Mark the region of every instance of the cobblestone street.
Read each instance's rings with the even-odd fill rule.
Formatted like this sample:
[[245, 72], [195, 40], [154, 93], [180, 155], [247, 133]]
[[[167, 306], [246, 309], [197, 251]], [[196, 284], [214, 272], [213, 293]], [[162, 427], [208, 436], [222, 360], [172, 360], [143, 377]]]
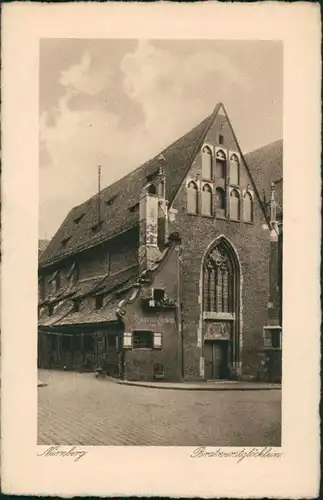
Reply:
[[280, 446], [281, 436], [281, 390], [247, 391], [205, 391], [167, 390], [123, 385], [105, 379], [97, 380], [93, 374], [48, 371], [39, 370], [39, 378], [46, 386], [38, 387], [38, 444], [90, 445], [215, 446]]

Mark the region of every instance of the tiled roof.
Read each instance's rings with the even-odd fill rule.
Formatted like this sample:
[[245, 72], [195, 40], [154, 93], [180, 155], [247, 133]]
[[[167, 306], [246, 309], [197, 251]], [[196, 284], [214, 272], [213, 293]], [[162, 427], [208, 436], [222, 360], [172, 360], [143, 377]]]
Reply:
[[138, 277], [138, 267], [135, 265], [116, 273], [102, 277], [97, 277], [83, 282], [79, 282], [73, 292], [69, 289], [68, 294], [52, 297], [52, 300], [60, 300], [54, 311], [53, 315], [49, 316], [45, 313], [39, 317], [39, 326], [50, 326], [74, 324], [95, 323], [117, 320], [116, 313], [118, 300], [112, 293], [108, 304], [98, 310], [91, 310], [91, 306], [84, 310], [77, 312], [73, 311], [72, 303], [68, 303], [65, 299], [68, 298], [75, 299], [83, 297], [87, 295], [94, 295], [99, 293], [106, 294], [116, 292], [122, 288], [134, 285], [137, 281]]
[[51, 326], [55, 324], [61, 319], [65, 317], [72, 309], [71, 304], [70, 304], [65, 301], [60, 304], [58, 304], [55, 308], [54, 314], [50, 316], [48, 316], [47, 312], [44, 312], [44, 313], [40, 315], [38, 322], [39, 326]]
[[72, 297], [75, 299], [87, 296], [87, 295], [91, 294], [100, 289], [101, 284], [104, 282], [107, 276], [95, 277], [85, 281], [79, 281], [77, 285], [77, 290], [74, 296]]
[[271, 189], [271, 183], [281, 179], [283, 175], [283, 141], [279, 140], [269, 144], [250, 153], [243, 155], [248, 166], [260, 196], [262, 200], [269, 200]]
[[117, 306], [117, 301], [115, 300], [114, 302], [110, 303], [98, 310], [94, 310], [90, 312], [73, 312], [67, 315], [55, 323], [55, 326], [83, 324], [103, 323], [104, 322], [115, 321], [119, 320], [116, 314]]
[[160, 166], [160, 155], [165, 158], [163, 165], [166, 177], [166, 195], [168, 202], [172, 202], [198, 150], [201, 146], [207, 132], [220, 105], [218, 105], [210, 116], [209, 116], [189, 132], [150, 160], [118, 181], [104, 189], [101, 193], [101, 224], [97, 230], [92, 229], [98, 221], [98, 195], [94, 196], [82, 204], [72, 209], [59, 229], [41, 256], [40, 266], [46, 266], [60, 260], [66, 256], [93, 246], [129, 229], [137, 225], [139, 220], [138, 211], [129, 209], [139, 202], [140, 191], [148, 182], [147, 177], [155, 173]]
[[107, 276], [105, 280], [102, 282], [98, 288], [98, 292], [106, 294], [111, 292], [115, 290], [116, 292], [120, 288], [133, 285], [137, 282], [139, 275], [139, 270], [136, 264], [117, 273]]

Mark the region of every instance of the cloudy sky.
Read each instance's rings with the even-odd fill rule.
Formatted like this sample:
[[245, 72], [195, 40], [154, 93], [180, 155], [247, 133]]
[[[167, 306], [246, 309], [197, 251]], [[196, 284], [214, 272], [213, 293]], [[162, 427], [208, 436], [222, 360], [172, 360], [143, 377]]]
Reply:
[[97, 166], [102, 164], [102, 187], [106, 186], [135, 168], [192, 128], [212, 112], [217, 102], [222, 101], [225, 106], [244, 152], [250, 151], [282, 137], [282, 47], [279, 42], [217, 41], [168, 41], [49, 39], [40, 42], [40, 147], [39, 151], [40, 171], [40, 238], [52, 237], [69, 210], [94, 194], [97, 189]]

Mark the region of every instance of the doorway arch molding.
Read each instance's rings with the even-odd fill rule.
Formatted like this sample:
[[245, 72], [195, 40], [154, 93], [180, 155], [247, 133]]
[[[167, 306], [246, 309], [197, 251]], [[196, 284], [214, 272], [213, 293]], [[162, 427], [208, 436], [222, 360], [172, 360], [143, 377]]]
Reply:
[[242, 267], [238, 252], [234, 244], [225, 235], [221, 234], [209, 243], [202, 256], [200, 272], [200, 291], [199, 295], [200, 309], [200, 318], [198, 332], [197, 344], [200, 349], [200, 376], [204, 376], [204, 340], [206, 328], [206, 322], [204, 318], [204, 314], [206, 309], [204, 304], [205, 298], [204, 288], [205, 268], [207, 262], [210, 255], [217, 249], [229, 259], [233, 272], [232, 281], [233, 279], [233, 296], [232, 298], [234, 319], [232, 333], [232, 350], [233, 356], [230, 361], [233, 374], [238, 377], [241, 375], [241, 355], [243, 343], [243, 322], [242, 318], [243, 314], [243, 278]]

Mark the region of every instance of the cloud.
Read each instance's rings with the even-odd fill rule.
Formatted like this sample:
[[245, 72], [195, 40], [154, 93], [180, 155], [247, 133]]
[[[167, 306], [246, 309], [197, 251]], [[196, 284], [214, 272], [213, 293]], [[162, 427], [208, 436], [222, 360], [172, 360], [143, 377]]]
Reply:
[[[46, 163], [41, 165], [40, 175], [41, 189], [41, 233], [53, 234], [71, 208], [93, 194], [96, 189], [96, 169], [98, 164], [102, 165], [102, 184], [111, 183], [155, 154], [210, 114], [218, 101], [225, 101], [234, 88], [247, 89], [248, 80], [228, 58], [216, 51], [202, 52], [192, 51], [184, 56], [148, 41], [139, 41], [134, 50], [123, 55], [118, 68], [113, 67], [108, 58], [94, 59], [89, 51], [84, 52], [76, 63], [59, 75], [58, 84], [64, 88], [64, 93], [55, 106], [40, 116], [40, 148], [47, 153], [40, 157], [47, 159]], [[126, 113], [121, 106], [110, 107], [103, 102], [102, 93], [115, 92], [116, 88], [123, 91], [115, 100], [130, 99], [139, 107], [142, 120], [130, 118], [131, 125], [126, 128], [122, 125]], [[78, 107], [70, 105], [75, 97], [91, 97], [78, 102]]]
[[215, 51], [205, 52], [193, 52], [189, 55], [184, 57], [171, 51], [158, 48], [150, 41], [139, 41], [134, 52], [126, 54], [121, 64], [121, 68], [124, 74], [124, 88], [129, 97], [136, 100], [141, 106], [145, 115], [147, 132], [151, 135], [153, 130], [158, 130], [159, 137], [170, 138], [174, 133], [183, 132], [197, 121], [208, 115], [218, 102], [225, 99], [232, 90], [233, 86], [247, 88], [247, 78], [227, 57]]
[[103, 90], [112, 74], [108, 64], [104, 60], [103, 63], [99, 68], [92, 64], [91, 54], [87, 51], [83, 55], [81, 61], [77, 64], [73, 65], [67, 70], [62, 72], [59, 79], [59, 83], [74, 93], [78, 93], [78, 92], [91, 95], [95, 95]]

